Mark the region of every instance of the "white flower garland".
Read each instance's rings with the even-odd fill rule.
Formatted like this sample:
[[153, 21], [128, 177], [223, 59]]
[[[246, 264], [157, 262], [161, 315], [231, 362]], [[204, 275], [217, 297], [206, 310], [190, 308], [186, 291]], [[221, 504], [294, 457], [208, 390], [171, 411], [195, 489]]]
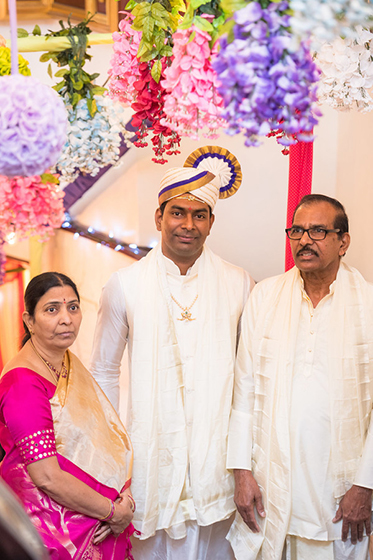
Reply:
[[61, 174], [61, 182], [66, 183], [73, 182], [80, 172], [95, 176], [103, 166], [113, 165], [118, 161], [120, 154], [121, 135], [126, 140], [131, 134], [125, 130], [126, 121], [125, 112], [121, 105], [107, 96], [95, 96], [97, 111], [93, 117], [90, 116], [87, 105], [87, 100], [83, 99], [79, 101], [75, 110], [72, 109], [71, 105], [67, 105], [69, 117], [68, 134], [68, 139], [64, 147], [63, 152], [56, 166], [56, 171]]
[[368, 18], [373, 18], [373, 4], [368, 0], [291, 0], [291, 8], [293, 11], [293, 17], [289, 20], [293, 33], [302, 38], [306, 36], [312, 36], [313, 41], [313, 45], [316, 49], [322, 42], [327, 41], [332, 42], [336, 37], [340, 36], [351, 38], [355, 37], [355, 29], [357, 25], [368, 26]]
[[324, 102], [339, 110], [347, 110], [354, 108], [362, 112], [372, 111], [373, 107], [373, 99], [368, 90], [373, 87], [373, 33], [359, 26], [356, 30], [357, 38], [353, 40], [338, 38], [332, 43], [325, 43], [316, 56], [316, 62], [321, 70], [322, 74], [318, 90], [318, 97], [320, 102]]

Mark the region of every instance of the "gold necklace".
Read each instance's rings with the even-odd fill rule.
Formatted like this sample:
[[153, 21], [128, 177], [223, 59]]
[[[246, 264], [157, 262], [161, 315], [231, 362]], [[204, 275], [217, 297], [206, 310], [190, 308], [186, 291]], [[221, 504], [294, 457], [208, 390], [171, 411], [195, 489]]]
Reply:
[[189, 310], [193, 307], [198, 297], [198, 293], [195, 297], [192, 303], [188, 306], [182, 306], [175, 298], [171, 293], [171, 297], [174, 302], [179, 306], [182, 311], [181, 312], [181, 318], [177, 318], [177, 320], [181, 321], [188, 320], [186, 321], [191, 321], [196, 320], [196, 318], [192, 318], [192, 314]]
[[61, 370], [60, 372], [48, 361], [43, 358], [37, 350], [33, 343], [33, 342], [30, 338], [30, 342], [32, 347], [36, 354], [39, 358], [46, 366], [51, 374], [57, 386], [57, 384], [60, 376], [64, 378], [67, 376], [67, 369], [65, 364], [63, 360]]

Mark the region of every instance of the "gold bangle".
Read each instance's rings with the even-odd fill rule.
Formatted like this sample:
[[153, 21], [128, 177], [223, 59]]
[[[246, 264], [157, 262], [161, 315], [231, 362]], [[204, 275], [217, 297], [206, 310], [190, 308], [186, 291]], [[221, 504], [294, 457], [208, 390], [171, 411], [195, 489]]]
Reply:
[[101, 521], [109, 520], [114, 516], [115, 512], [115, 503], [111, 500], [109, 498], [105, 498], [109, 501], [110, 507], [109, 513], [104, 517], [98, 519]]

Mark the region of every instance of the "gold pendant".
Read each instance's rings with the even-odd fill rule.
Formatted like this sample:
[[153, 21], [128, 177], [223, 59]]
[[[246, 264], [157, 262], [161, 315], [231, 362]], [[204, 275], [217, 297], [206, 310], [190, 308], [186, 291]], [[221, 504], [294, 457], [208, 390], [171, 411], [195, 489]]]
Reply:
[[179, 321], [185, 321], [183, 320], [192, 321], [196, 319], [194, 318], [192, 318], [192, 313], [188, 311], [190, 310], [184, 310], [186, 311], [181, 312], [181, 318], [178, 318]]

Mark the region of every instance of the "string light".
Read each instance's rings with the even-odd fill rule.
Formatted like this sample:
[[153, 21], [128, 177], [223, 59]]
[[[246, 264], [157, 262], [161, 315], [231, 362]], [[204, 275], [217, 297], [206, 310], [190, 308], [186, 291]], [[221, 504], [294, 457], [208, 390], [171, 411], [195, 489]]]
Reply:
[[141, 259], [144, 256], [150, 251], [151, 247], [139, 247], [137, 244], [133, 243], [128, 244], [115, 238], [113, 232], [110, 231], [109, 235], [95, 230], [92, 226], [87, 227], [74, 220], [71, 220], [70, 216], [66, 213], [64, 222], [61, 227], [64, 231], [67, 231], [73, 234], [74, 239], [81, 237], [89, 239], [96, 242], [97, 250], [102, 246], [108, 247], [118, 252], [123, 253], [137, 260]]

